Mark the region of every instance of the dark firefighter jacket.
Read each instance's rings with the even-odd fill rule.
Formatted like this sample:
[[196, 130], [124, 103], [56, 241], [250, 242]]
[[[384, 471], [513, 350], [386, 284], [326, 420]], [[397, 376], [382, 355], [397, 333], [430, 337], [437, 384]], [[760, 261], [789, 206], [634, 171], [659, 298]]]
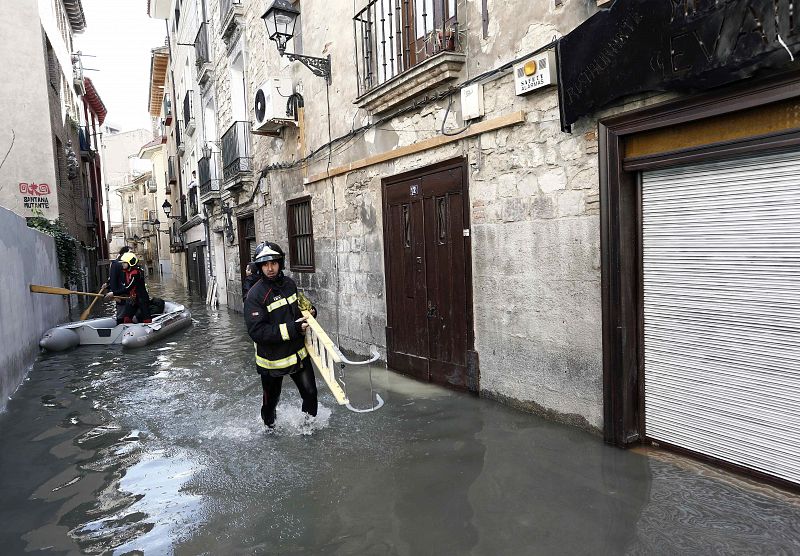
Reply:
[[143, 304], [147, 306], [150, 301], [149, 294], [146, 288], [143, 269], [138, 265], [123, 271], [124, 275], [124, 282], [121, 289], [116, 289], [112, 290], [114, 294], [118, 296], [129, 296], [128, 304], [134, 305]]
[[110, 290], [115, 292], [123, 290], [125, 286], [124, 280], [125, 276], [125, 273], [122, 267], [122, 264], [118, 259], [111, 262], [108, 282]]
[[299, 331], [295, 321], [302, 317], [297, 301], [297, 288], [293, 280], [281, 273], [273, 280], [269, 280], [264, 276], [251, 287], [244, 302], [244, 312], [248, 333], [256, 346], [256, 362], [260, 374], [268, 374], [272, 376], [281, 376], [299, 370], [299, 365], [308, 355], [304, 345], [304, 337]]

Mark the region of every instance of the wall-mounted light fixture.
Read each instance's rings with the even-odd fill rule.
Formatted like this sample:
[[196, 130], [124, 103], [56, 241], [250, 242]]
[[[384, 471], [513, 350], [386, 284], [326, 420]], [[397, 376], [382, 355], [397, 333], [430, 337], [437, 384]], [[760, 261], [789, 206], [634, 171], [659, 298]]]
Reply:
[[291, 61], [299, 61], [308, 67], [314, 75], [325, 78], [330, 85], [331, 79], [331, 62], [330, 55], [324, 58], [314, 57], [285, 52], [287, 42], [293, 37], [297, 16], [301, 13], [287, 0], [274, 0], [262, 17], [267, 28], [269, 38], [275, 42], [281, 56], [285, 56]]
[[160, 228], [161, 224], [160, 220], [156, 218], [156, 219], [151, 222], [154, 231], [164, 233], [169, 235], [170, 234], [170, 230], [169, 229], [165, 230], [161, 230]]
[[181, 218], [178, 216], [171, 216], [172, 204], [168, 201], [170, 200], [165, 200], [163, 204], [162, 203], [162, 208], [167, 218], [177, 219]]

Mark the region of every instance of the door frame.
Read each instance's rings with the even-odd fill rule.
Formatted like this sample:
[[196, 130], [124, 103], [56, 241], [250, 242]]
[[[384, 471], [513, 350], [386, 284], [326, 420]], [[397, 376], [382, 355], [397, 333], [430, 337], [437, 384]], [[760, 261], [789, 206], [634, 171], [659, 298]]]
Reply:
[[[390, 289], [389, 276], [389, 265], [387, 243], [389, 221], [386, 190], [389, 186], [402, 182], [421, 178], [427, 175], [455, 168], [461, 168], [462, 172], [463, 218], [465, 229], [470, 230], [470, 236], [463, 237], [465, 254], [466, 308], [465, 314], [467, 333], [466, 352], [468, 390], [475, 393], [479, 391], [480, 377], [479, 361], [475, 346], [472, 268], [472, 245], [471, 204], [469, 195], [468, 162], [466, 157], [457, 157], [421, 168], [408, 171], [381, 179], [381, 184], [383, 231], [384, 278], [386, 291]], [[387, 294], [383, 296], [386, 300], [387, 328], [390, 321], [390, 311]], [[389, 349], [387, 334], [387, 359]]]
[[[202, 296], [206, 295], [201, 291], [208, 288], [205, 259], [202, 266], [198, 267], [195, 260], [192, 258], [192, 254], [198, 251], [201, 252], [200, 257], [205, 257], [204, 249], [206, 248], [207, 244], [205, 240], [199, 240], [186, 245], [187, 261], [187, 273], [190, 293]], [[193, 267], [197, 273], [197, 288], [199, 291], [193, 291], [191, 278]]]
[[[643, 274], [642, 268], [640, 172], [695, 163], [741, 157], [800, 146], [800, 129], [796, 128], [684, 149], [669, 150], [635, 158], [625, 158], [625, 141], [637, 134], [746, 110], [800, 97], [800, 72], [794, 71], [762, 81], [747, 81], [723, 90], [665, 103], [607, 118], [598, 121], [601, 255], [601, 274], [604, 424], [604, 440], [621, 448], [645, 441], [644, 402]], [[745, 468], [746, 473], [773, 481], [777, 479]]]

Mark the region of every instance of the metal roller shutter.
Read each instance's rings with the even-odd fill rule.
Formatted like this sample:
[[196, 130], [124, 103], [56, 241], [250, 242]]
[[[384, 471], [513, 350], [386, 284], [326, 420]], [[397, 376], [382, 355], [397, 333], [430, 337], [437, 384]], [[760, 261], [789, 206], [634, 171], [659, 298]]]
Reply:
[[800, 152], [792, 152], [643, 173], [642, 180], [645, 424], [648, 437], [800, 484]]

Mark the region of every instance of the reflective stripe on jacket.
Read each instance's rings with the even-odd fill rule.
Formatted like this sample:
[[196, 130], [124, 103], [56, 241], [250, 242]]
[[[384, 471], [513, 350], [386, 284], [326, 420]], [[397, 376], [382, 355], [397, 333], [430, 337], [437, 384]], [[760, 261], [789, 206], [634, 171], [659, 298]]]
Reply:
[[297, 301], [297, 289], [293, 280], [281, 273], [273, 281], [263, 277], [250, 288], [244, 302], [244, 314], [249, 336], [254, 341], [256, 350], [256, 361], [260, 374], [268, 373], [272, 375], [283, 375], [294, 371], [296, 366], [309, 356], [304, 346], [304, 337], [297, 329], [295, 321], [302, 317]]

